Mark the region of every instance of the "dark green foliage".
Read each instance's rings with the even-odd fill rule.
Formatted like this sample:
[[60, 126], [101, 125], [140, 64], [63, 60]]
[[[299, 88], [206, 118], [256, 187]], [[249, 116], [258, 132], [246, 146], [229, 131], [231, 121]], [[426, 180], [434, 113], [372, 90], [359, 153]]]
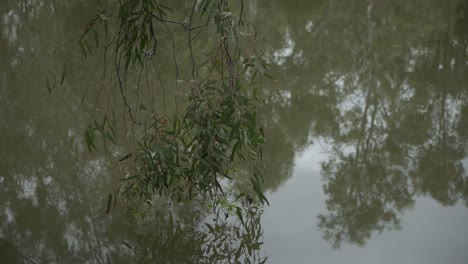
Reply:
[[[256, 111], [252, 107], [249, 99], [244, 96], [236, 98], [229, 96], [219, 102], [201, 97], [194, 97], [190, 99], [190, 111], [183, 117], [175, 115], [166, 121], [155, 121], [153, 127], [157, 133], [146, 137], [139, 143], [138, 166], [134, 175], [126, 179], [131, 184], [126, 188], [139, 187], [133, 190], [145, 196], [158, 192], [160, 195], [166, 190], [170, 190], [170, 194], [179, 194], [184, 193], [191, 197], [193, 191], [213, 195], [214, 191], [223, 192], [220, 182], [220, 178], [231, 179], [236, 176], [230, 172], [237, 160], [257, 160], [259, 156], [259, 146], [265, 142], [263, 135], [256, 128]], [[252, 182], [255, 190], [262, 201], [267, 201], [260, 190], [261, 181], [256, 172]], [[217, 92], [223, 92], [219, 88]]]
[[[240, 175], [250, 174], [252, 189], [262, 203], [268, 202], [261, 189], [263, 170], [261, 163], [261, 145], [266, 143], [262, 130], [258, 126], [257, 115], [260, 98], [261, 76], [267, 76], [267, 63], [253, 45], [254, 39], [250, 39], [252, 26], [243, 19], [243, 5], [232, 7], [229, 1], [219, 0], [194, 1], [192, 8], [187, 10], [184, 21], [167, 18], [177, 12], [161, 1], [147, 0], [125, 0], [114, 4], [94, 17], [86, 27], [80, 43], [85, 58], [91, 51], [89, 43], [93, 37], [98, 48], [99, 44], [98, 23], [103, 24], [106, 38], [110, 31], [111, 41], [104, 47], [113, 47], [113, 57], [119, 92], [129, 115], [134, 124], [145, 135], [135, 140], [134, 166], [123, 180], [124, 192], [131, 197], [136, 196], [146, 200], [156, 194], [170, 196], [177, 199], [192, 198], [197, 195], [208, 196], [216, 201], [217, 197], [227, 198], [223, 179], [236, 183], [242, 180]], [[191, 73], [191, 83], [182, 106], [177, 106], [177, 111], [167, 113], [165, 100], [162, 112], [128, 98], [128, 85], [130, 72], [156, 67], [155, 62], [164, 51], [157, 40], [166, 33], [170, 34], [173, 43], [173, 34], [185, 34], [189, 55], [183, 58]], [[102, 123], [97, 122], [86, 131], [85, 138], [89, 151], [95, 150], [94, 132], [100, 132], [105, 143], [107, 139], [116, 144], [116, 135], [108, 130], [105, 118]], [[216, 40], [212, 45], [212, 49], [201, 52], [193, 47], [194, 31], [207, 33]], [[117, 29], [109, 29], [108, 21], [113, 21]], [[203, 63], [197, 63], [200, 53], [204, 54]], [[194, 17], [201, 18], [202, 22], [193, 23]], [[239, 16], [235, 15], [231, 8], [237, 9]], [[177, 81], [179, 72], [172, 78]], [[178, 72], [178, 63], [174, 61]]]

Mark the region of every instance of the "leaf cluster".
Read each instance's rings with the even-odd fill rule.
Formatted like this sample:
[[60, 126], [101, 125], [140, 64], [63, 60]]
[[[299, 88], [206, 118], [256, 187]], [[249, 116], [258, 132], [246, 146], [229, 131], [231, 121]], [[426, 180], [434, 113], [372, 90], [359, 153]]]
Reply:
[[[170, 18], [175, 10], [160, 1], [148, 0], [123, 0], [117, 2], [108, 10], [100, 13], [87, 25], [80, 42], [85, 56], [90, 51], [87, 41], [90, 35], [96, 35], [96, 46], [99, 46], [98, 35], [95, 25], [102, 23], [107, 39], [109, 18], [114, 18], [116, 30], [107, 47], [113, 47], [115, 72], [118, 80], [118, 88], [132, 121], [144, 131], [145, 136], [136, 140], [135, 167], [123, 180], [124, 193], [132, 197], [137, 196], [147, 201], [154, 195], [165, 195], [179, 199], [190, 198], [199, 195], [208, 196], [212, 199], [225, 196], [224, 181], [239, 182], [241, 175], [237, 166], [241, 163], [248, 164], [241, 169], [249, 172], [252, 189], [261, 202], [268, 202], [261, 189], [263, 170], [260, 161], [262, 157], [261, 146], [266, 143], [263, 131], [258, 125], [257, 115], [261, 94], [261, 76], [267, 76], [267, 63], [253, 45], [255, 39], [250, 38], [252, 26], [243, 19], [243, 1], [236, 5], [227, 0], [214, 0], [194, 1], [184, 21]], [[172, 31], [168, 25], [176, 25], [187, 37], [187, 45], [190, 55], [191, 74], [190, 89], [187, 93], [183, 107], [174, 113], [158, 112], [152, 108], [142, 107], [127, 96], [128, 73], [139, 68], [144, 69], [154, 67], [162, 51], [158, 49], [158, 39], [163, 28], [170, 33], [173, 42]], [[198, 51], [194, 50], [194, 37], [192, 33], [196, 30], [204, 30], [215, 38], [213, 47], [201, 64], [197, 62]], [[86, 130], [85, 137], [89, 150], [94, 150], [94, 131], [102, 132], [103, 140], [115, 141], [115, 135], [105, 130], [105, 125], [97, 123]], [[150, 112], [144, 122], [137, 121], [135, 117], [142, 111]]]

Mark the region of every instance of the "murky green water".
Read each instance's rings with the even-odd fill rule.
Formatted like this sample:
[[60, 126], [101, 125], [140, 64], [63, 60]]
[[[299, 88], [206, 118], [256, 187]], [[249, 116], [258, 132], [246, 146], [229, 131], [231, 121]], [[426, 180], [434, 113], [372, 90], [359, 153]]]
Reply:
[[[264, 126], [269, 142], [265, 154], [268, 170], [264, 185], [271, 205], [250, 220], [252, 240], [262, 243], [259, 255], [268, 256], [268, 263], [468, 263], [468, 38], [468, 3], [462, 0], [398, 1], [261, 1], [246, 3], [261, 36], [258, 46], [270, 54], [275, 81], [265, 81], [265, 104], [262, 108]], [[89, 154], [82, 139], [83, 130], [89, 119], [88, 112], [99, 112], [103, 101], [119, 94], [101, 95], [95, 88], [93, 74], [103, 67], [98, 56], [83, 60], [76, 41], [82, 25], [97, 12], [89, 1], [21, 1], [5, 0], [0, 4], [0, 263], [204, 263], [202, 248], [220, 245], [204, 237], [201, 228], [209, 213], [190, 204], [164, 205], [186, 217], [176, 227], [159, 219], [132, 221], [115, 211], [106, 214], [108, 193], [113, 191], [123, 171], [117, 159], [125, 150], [117, 149], [111, 154]], [[228, 242], [239, 243], [235, 226], [227, 225], [220, 232]], [[211, 262], [226, 263], [228, 258], [217, 252]], [[96, 103], [81, 101], [85, 95]], [[64, 70], [67, 78], [61, 80]]]

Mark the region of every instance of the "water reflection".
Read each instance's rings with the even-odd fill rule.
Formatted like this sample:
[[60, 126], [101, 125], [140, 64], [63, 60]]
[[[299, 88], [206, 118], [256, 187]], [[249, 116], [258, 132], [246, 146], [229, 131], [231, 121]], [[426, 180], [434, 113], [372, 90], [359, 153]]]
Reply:
[[[463, 201], [468, 206], [467, 144], [468, 140], [468, 5], [465, 1], [347, 1], [300, 1], [296, 5], [278, 1], [251, 1], [249, 7], [264, 33], [259, 44], [275, 57], [271, 61], [277, 63], [274, 73], [279, 82], [264, 82], [275, 89], [265, 91], [266, 105], [262, 107], [264, 127], [269, 141], [265, 154], [269, 171], [264, 186], [273, 192], [291, 177], [296, 155], [321, 138], [331, 146], [328, 160], [321, 165], [328, 211], [319, 216], [319, 225], [326, 239], [336, 248], [345, 243], [364, 244], [374, 233], [398, 228], [403, 213], [412, 208], [417, 197], [428, 196], [447, 207]], [[248, 213], [246, 228], [228, 219], [206, 219], [210, 213], [188, 203], [170, 207], [163, 216], [152, 213], [142, 216], [121, 217], [117, 213], [105, 214], [108, 193], [120, 172], [116, 156], [88, 156], [82, 142], [70, 143], [71, 138], [80, 138], [81, 125], [86, 118], [77, 113], [83, 93], [82, 80], [90, 75], [89, 62], [82, 62], [71, 37], [77, 25], [83, 24], [95, 11], [83, 1], [1, 1], [0, 52], [0, 173], [0, 255], [12, 263], [26, 259], [42, 263], [56, 262], [61, 263], [128, 263], [135, 259], [140, 263], [165, 262], [212, 263], [227, 262], [239, 254], [254, 263], [264, 258], [258, 255], [262, 239], [261, 210]], [[66, 83], [49, 94], [44, 84], [46, 77], [60, 76], [65, 61], [70, 63]], [[270, 21], [274, 28], [266, 28], [264, 21]], [[173, 71], [160, 72], [172, 77]], [[171, 215], [179, 221], [170, 220]]]
[[[83, 61], [78, 50], [75, 34], [84, 23], [96, 13], [96, 8], [87, 1], [0, 1], [0, 150], [0, 184], [2, 191], [0, 198], [0, 263], [231, 263], [237, 260], [247, 263], [258, 263], [266, 258], [261, 254], [262, 232], [260, 222], [262, 208], [248, 207], [243, 212], [243, 223], [233, 217], [233, 212], [226, 217], [224, 213], [212, 214], [204, 204], [192, 202], [170, 203], [158, 206], [158, 212], [146, 211], [137, 215], [127, 214], [125, 205], [121, 202], [106, 215], [108, 193], [114, 191], [118, 180], [123, 174], [123, 165], [117, 161], [125, 152], [121, 148], [110, 149], [108, 153], [88, 154], [82, 134], [89, 118], [83, 108], [82, 100], [86, 88], [82, 80], [88, 80], [95, 69], [88, 65], [98, 65], [99, 56]], [[66, 79], [62, 84], [60, 79], [65, 63], [68, 69]], [[47, 80], [54, 84], [51, 90], [47, 89]]]
[[[310, 1], [294, 11], [295, 16], [288, 16], [286, 26], [282, 28], [283, 42], [270, 42], [274, 51], [290, 46], [292, 50], [278, 64], [284, 84], [277, 85], [280, 95], [265, 111], [275, 117], [266, 121], [274, 141], [273, 146], [282, 149], [276, 152], [286, 156], [299, 151], [316, 138], [325, 138], [331, 145], [330, 159], [322, 164], [322, 175], [325, 182], [324, 191], [328, 197], [326, 203], [328, 212], [319, 216], [319, 227], [332, 246], [338, 247], [343, 243], [364, 244], [374, 232], [398, 228], [403, 211], [413, 208], [415, 197], [428, 195], [444, 206], [451, 206], [462, 200], [468, 205], [467, 145], [468, 105], [468, 30], [466, 14], [468, 6], [466, 1], [426, 1], [423, 6], [407, 1]], [[282, 165], [275, 164], [271, 175], [284, 180], [291, 175], [292, 157], [270, 157]], [[293, 7], [278, 1], [272, 9], [285, 10]], [[316, 10], [311, 13], [300, 10]], [[288, 169], [277, 169], [281, 166]]]
[[[126, 228], [131, 232], [125, 236], [119, 233], [120, 239], [127, 238], [120, 244], [125, 250], [114, 250], [110, 254], [114, 262], [121, 263], [135, 262], [140, 263], [235, 263], [259, 263], [266, 260], [260, 250], [262, 243], [263, 232], [260, 223], [261, 209], [251, 207], [245, 214], [245, 220], [243, 224], [235, 219], [220, 217], [206, 219], [204, 209], [186, 203], [183, 207], [171, 206], [172, 210], [162, 214], [160, 210], [155, 214], [147, 212], [144, 217], [137, 217], [137, 221]], [[199, 225], [205, 221], [204, 225]], [[115, 237], [115, 233], [110, 236]]]

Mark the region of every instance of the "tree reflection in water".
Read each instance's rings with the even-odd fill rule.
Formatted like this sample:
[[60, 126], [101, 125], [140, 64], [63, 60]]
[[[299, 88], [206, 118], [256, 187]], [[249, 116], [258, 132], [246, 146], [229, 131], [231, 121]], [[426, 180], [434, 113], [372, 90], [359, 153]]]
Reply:
[[[328, 139], [332, 149], [330, 159], [321, 165], [328, 212], [319, 216], [319, 227], [333, 247], [338, 247], [343, 243], [365, 244], [374, 232], [399, 228], [401, 213], [412, 208], [416, 197], [429, 195], [443, 206], [453, 206], [459, 201], [468, 202], [467, 148], [468, 114], [468, 4], [464, 1], [427, 1], [422, 5], [406, 1], [312, 1], [293, 11], [297, 16], [289, 17], [282, 31], [283, 42], [269, 42], [270, 48], [277, 51], [293, 42], [291, 53], [282, 58], [278, 69], [284, 82], [277, 86], [280, 95], [267, 108], [266, 113], [274, 112], [274, 118], [265, 121], [275, 137], [280, 131], [292, 130], [283, 134], [283, 142], [292, 142], [273, 152], [285, 155], [276, 159], [276, 163], [284, 162], [292, 169], [291, 154], [300, 150], [317, 137]], [[277, 2], [274, 10], [295, 9]], [[291, 175], [291, 169], [289, 174], [275, 177], [285, 179]], [[312, 15], [304, 10], [315, 10]]]
[[[317, 138], [325, 138], [332, 146], [331, 158], [321, 165], [327, 209], [319, 218], [319, 225], [326, 239], [335, 247], [348, 243], [364, 245], [374, 232], [398, 228], [402, 213], [412, 208], [417, 197], [428, 195], [445, 207], [461, 201], [468, 205], [467, 145], [468, 133], [468, 4], [463, 0], [393, 1], [324, 1], [301, 1], [296, 6], [284, 1], [252, 1], [247, 7], [254, 9], [256, 24], [275, 27], [265, 29], [261, 45], [275, 57], [277, 82], [270, 83], [275, 90], [266, 91], [263, 123], [268, 140], [265, 156], [269, 171], [264, 187], [275, 190], [292, 175], [296, 153], [302, 151]], [[120, 258], [124, 264], [137, 257], [142, 263], [173, 259], [191, 262], [216, 263], [226, 261], [238, 254], [255, 262], [263, 258], [257, 254], [262, 241], [261, 210], [246, 213], [245, 228], [221, 215], [216, 225], [207, 212], [188, 203], [175, 206], [161, 215], [130, 216], [140, 221], [138, 227], [115, 213], [105, 214], [109, 186], [121, 172], [117, 168], [116, 157], [88, 157], [82, 143], [72, 147], [68, 143], [72, 137], [78, 137], [76, 124], [84, 119], [74, 111], [80, 106], [82, 91], [71, 88], [82, 86], [83, 76], [89, 76], [89, 62], [80, 63], [79, 54], [73, 53], [75, 43], [47, 41], [69, 35], [69, 29], [84, 23], [95, 11], [83, 1], [64, 1], [46, 6], [32, 0], [26, 10], [14, 1], [0, 1], [0, 9], [3, 19], [0, 37], [0, 171], [0, 252], [12, 252], [10, 259], [30, 258], [38, 262], [79, 263], [117, 263]], [[74, 69], [69, 68], [66, 84], [49, 95], [46, 88], [39, 89], [38, 81], [51, 74], [60, 76], [62, 64], [70, 61], [77, 62]], [[47, 61], [48, 72], [40, 71]], [[51, 29], [42, 33], [36, 27]], [[51, 9], [60, 11], [50, 15]]]

